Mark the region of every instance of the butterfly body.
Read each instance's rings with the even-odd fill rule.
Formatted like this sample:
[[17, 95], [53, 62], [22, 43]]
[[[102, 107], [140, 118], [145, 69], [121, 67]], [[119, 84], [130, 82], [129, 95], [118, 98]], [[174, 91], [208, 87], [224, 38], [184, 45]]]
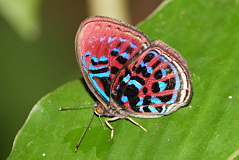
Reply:
[[171, 113], [188, 104], [192, 95], [192, 88], [189, 71], [186, 62], [178, 52], [163, 42], [159, 40], [150, 41], [146, 35], [134, 27], [118, 20], [112, 18], [100, 16], [87, 18], [81, 25], [76, 35], [76, 56], [83, 76], [89, 88], [99, 101], [95, 105], [95, 114], [114, 117], [113, 120], [124, 118], [129, 119], [129, 117], [146, 118], [157, 118]]

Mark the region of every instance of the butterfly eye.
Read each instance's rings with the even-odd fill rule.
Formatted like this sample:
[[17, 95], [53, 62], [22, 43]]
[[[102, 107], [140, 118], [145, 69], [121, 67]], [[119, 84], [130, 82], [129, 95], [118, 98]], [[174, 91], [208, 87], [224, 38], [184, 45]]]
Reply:
[[98, 115], [103, 115], [103, 109], [101, 107], [97, 106], [95, 106], [95, 113]]

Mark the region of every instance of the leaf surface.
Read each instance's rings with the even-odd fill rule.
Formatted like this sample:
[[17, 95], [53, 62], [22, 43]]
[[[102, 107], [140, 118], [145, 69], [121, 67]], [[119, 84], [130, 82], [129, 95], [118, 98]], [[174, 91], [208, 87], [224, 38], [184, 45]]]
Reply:
[[15, 141], [12, 152], [8, 159], [41, 159], [45, 157], [49, 159], [124, 159], [175, 159], [179, 160], [192, 159], [238, 159], [239, 149], [239, 111], [238, 107], [239, 101], [239, 58], [238, 54], [239, 48], [239, 26], [238, 28], [239, 17], [238, 13], [239, 7], [239, 2], [226, 0], [205, 1], [195, 0], [193, 3], [189, 0], [169, 1], [155, 11], [148, 19], [141, 23], [139, 28], [149, 36], [151, 40], [156, 39], [160, 39], [177, 49], [187, 61], [192, 75], [194, 94], [191, 103], [187, 106], [170, 115], [155, 119], [133, 119], [155, 134], [149, 134], [145, 132], [138, 127], [123, 119], [110, 123], [115, 129], [114, 140], [108, 141], [110, 134], [110, 129], [104, 129], [100, 123], [99, 119], [95, 116], [83, 140], [77, 153], [74, 152], [74, 148], [86, 125], [92, 114], [92, 108], [88, 109], [82, 109], [71, 111], [58, 111], [58, 107], [67, 107], [85, 104], [90, 102], [94, 103], [95, 100], [86, 87], [82, 80], [77, 80], [64, 85], [58, 89], [42, 98], [34, 107], [24, 125], [17, 135]]

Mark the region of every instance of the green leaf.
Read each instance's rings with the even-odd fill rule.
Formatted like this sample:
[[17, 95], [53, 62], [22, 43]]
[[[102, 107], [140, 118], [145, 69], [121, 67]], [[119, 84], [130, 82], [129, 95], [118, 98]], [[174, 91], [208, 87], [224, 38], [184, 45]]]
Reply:
[[80, 80], [73, 81], [61, 87], [38, 102], [31, 112], [26, 122], [17, 135], [14, 144], [12, 152], [8, 159], [40, 159], [44, 158], [53, 159], [161, 159], [238, 159], [239, 149], [239, 142], [238, 138], [239, 128], [239, 111], [238, 107], [239, 101], [239, 58], [238, 54], [239, 48], [239, 26], [238, 28], [239, 17], [238, 13], [239, 7], [239, 1], [226, 0], [204, 1], [197, 0], [193, 1], [188, 0], [170, 1], [155, 11], [156, 12], [138, 27], [147, 34], [152, 39], [161, 39], [175, 48], [181, 53], [188, 63], [192, 76], [194, 95], [189, 106], [185, 107], [170, 115], [155, 119], [133, 119], [155, 134], [148, 134], [128, 121], [123, 119], [110, 123], [115, 129], [114, 140], [108, 141], [110, 134], [110, 129], [104, 129], [101, 124], [98, 118], [95, 116], [83, 140], [77, 153], [74, 152], [74, 148], [86, 125], [92, 114], [92, 108], [88, 109], [82, 109], [71, 111], [58, 111], [58, 107], [64, 107], [75, 106], [95, 101], [90, 95], [90, 91], [85, 88], [85, 84]]

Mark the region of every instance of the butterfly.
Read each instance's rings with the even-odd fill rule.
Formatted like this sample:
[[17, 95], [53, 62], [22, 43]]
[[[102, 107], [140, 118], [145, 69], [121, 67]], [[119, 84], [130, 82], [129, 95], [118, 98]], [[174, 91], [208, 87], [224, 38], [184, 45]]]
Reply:
[[101, 16], [96, 16], [88, 18], [82, 22], [77, 32], [75, 40], [76, 57], [83, 76], [90, 90], [98, 100], [94, 106], [94, 111], [97, 115], [111, 117], [104, 120], [111, 131], [111, 140], [113, 136], [114, 129], [109, 122], [119, 119], [127, 119], [129, 120], [147, 132], [147, 130], [129, 117], [146, 118], [157, 118], [171, 113], [188, 104], [192, 96], [192, 86], [189, 72], [186, 61], [182, 58], [181, 54], [163, 42], [159, 40], [150, 41], [146, 35], [133, 26], [124, 22], [109, 17]]

